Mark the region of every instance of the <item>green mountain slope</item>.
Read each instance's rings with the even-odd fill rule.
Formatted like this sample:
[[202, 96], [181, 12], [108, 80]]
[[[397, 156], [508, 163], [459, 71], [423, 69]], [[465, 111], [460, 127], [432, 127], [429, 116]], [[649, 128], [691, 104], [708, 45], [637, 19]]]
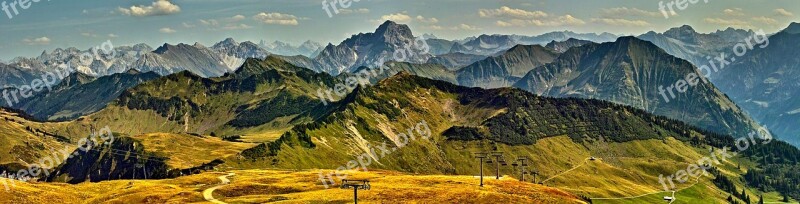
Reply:
[[[539, 95], [558, 97], [573, 97], [599, 99], [640, 108], [656, 114], [680, 120], [705, 129], [726, 134], [745, 135], [758, 129], [756, 123], [735, 104], [713, 85], [695, 77], [698, 82], [695, 86], [685, 84], [688, 88], [682, 92], [670, 87], [691, 75], [700, 76], [693, 65], [684, 60], [673, 57], [651, 43], [631, 37], [621, 37], [616, 42], [588, 45], [571, 49], [564, 53], [554, 62], [533, 70], [514, 85]], [[675, 94], [673, 98], [668, 90]]]
[[537, 67], [553, 61], [559, 55], [554, 50], [548, 49], [538, 45], [517, 45], [498, 56], [489, 58], [476, 62], [457, 71], [458, 80], [459, 84], [464, 86], [488, 88], [509, 87], [531, 70]]
[[52, 91], [46, 91], [36, 95], [15, 106], [16, 107], [41, 120], [71, 120], [100, 110], [105, 107], [108, 103], [116, 99], [124, 90], [161, 76], [153, 72], [143, 73], [133, 70], [130, 71], [97, 78], [92, 77], [81, 73], [74, 73], [67, 77], [58, 85], [54, 87]]
[[725, 92], [746, 111], [751, 114], [753, 118], [765, 125], [780, 138], [800, 146], [800, 129], [797, 128], [800, 123], [800, 101], [796, 97], [800, 92], [800, 76], [800, 58], [796, 57], [800, 54], [800, 33], [789, 32], [800, 28], [800, 23], [794, 23], [785, 30], [769, 37], [769, 45], [762, 48], [760, 44], [742, 57], [738, 57], [729, 65], [714, 74], [717, 78], [715, 85]]
[[[528, 156], [536, 161], [531, 168], [539, 170], [541, 177], [549, 178], [547, 185], [567, 186], [571, 191], [590, 196], [627, 196], [659, 191], [658, 174], [669, 175], [702, 157], [710, 146], [720, 147], [734, 143], [732, 138], [709, 133], [677, 121], [653, 115], [639, 109], [596, 100], [547, 98], [534, 95], [521, 90], [509, 88], [489, 90], [462, 87], [440, 81], [427, 79], [401, 72], [373, 86], [358, 89], [335, 105], [336, 110], [309, 124], [298, 125], [275, 141], [263, 144], [242, 152], [241, 157], [227, 158], [226, 164], [239, 168], [335, 169], [340, 166], [348, 168], [386, 169], [425, 174], [477, 174], [478, 168], [472, 152], [503, 151], [509, 163], [518, 156]], [[587, 174], [560, 177], [561, 173], [582, 163], [597, 169], [594, 173], [604, 176], [597, 177]], [[423, 121], [430, 130], [430, 138], [424, 137], [426, 128], [416, 131]], [[501, 175], [517, 175], [511, 168], [502, 168]], [[601, 161], [589, 161], [590, 157], [604, 158]], [[712, 200], [725, 198], [708, 197]]]

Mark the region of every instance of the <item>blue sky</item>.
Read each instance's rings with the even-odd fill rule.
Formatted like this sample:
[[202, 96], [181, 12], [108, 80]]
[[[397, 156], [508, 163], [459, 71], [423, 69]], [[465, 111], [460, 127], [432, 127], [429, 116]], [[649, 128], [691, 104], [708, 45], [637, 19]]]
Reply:
[[[20, 8], [18, 0], [0, 0], [8, 5], [12, 18], [4, 11], [0, 9], [0, 59], [7, 60], [17, 56], [35, 56], [46, 50], [70, 47], [86, 49], [109, 40], [116, 46], [143, 43], [156, 47], [164, 43], [200, 43], [209, 46], [228, 37], [241, 41], [278, 40], [295, 44], [308, 40], [336, 44], [353, 34], [372, 31], [384, 20], [392, 20], [409, 25], [416, 34], [431, 33], [443, 38], [456, 39], [482, 34], [512, 34], [535, 35], [553, 31], [604, 32], [619, 34], [640, 34], [651, 30], [662, 32], [669, 28], [689, 24], [702, 33], [730, 27], [753, 29], [774, 32], [783, 28], [793, 21], [800, 21], [800, 4], [795, 0], [709, 0], [707, 4], [702, 0], [694, 4], [689, 3], [684, 9], [674, 8], [675, 14], [666, 19], [659, 9], [659, 0], [395, 0], [362, 0], [350, 3], [349, 8], [331, 16], [322, 8], [322, 0], [84, 0], [77, 1], [51, 0], [30, 1], [27, 9]], [[18, 14], [13, 14], [10, 4], [16, 4]]]

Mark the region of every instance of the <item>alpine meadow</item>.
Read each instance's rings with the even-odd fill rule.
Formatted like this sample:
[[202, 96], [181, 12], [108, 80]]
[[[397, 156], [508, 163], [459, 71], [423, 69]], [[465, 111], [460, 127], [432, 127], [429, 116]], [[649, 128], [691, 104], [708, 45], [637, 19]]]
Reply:
[[28, 204], [49, 203], [212, 203], [217, 204], [264, 203], [533, 203], [638, 204], [642, 203], [737, 204], [800, 203], [800, 97], [800, 49], [800, 4], [790, 0], [667, 1], [581, 0], [235, 0], [227, 1], [203, 0], [62, 1], [6, 0], [0, 4], [0, 21], [0, 203]]

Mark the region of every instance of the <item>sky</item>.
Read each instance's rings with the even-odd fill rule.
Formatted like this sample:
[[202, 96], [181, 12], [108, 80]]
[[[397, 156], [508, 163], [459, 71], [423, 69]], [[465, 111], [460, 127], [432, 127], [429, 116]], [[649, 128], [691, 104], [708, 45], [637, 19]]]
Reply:
[[[429, 33], [445, 39], [461, 39], [482, 34], [505, 34], [536, 35], [554, 31], [570, 30], [581, 33], [592, 32], [599, 33], [606, 32], [622, 35], [636, 35], [651, 31], [662, 32], [673, 27], [689, 24], [699, 32], [706, 33], [729, 27], [759, 30], [769, 33], [781, 30], [791, 22], [800, 22], [800, 4], [795, 0], [602, 0], [358, 0], [244, 0], [35, 0], [0, 0], [0, 43], [0, 60], [8, 60], [18, 56], [32, 57], [57, 48], [75, 47], [84, 50], [109, 41], [115, 46], [145, 43], [155, 48], [165, 43], [175, 44], [179, 43], [211, 45], [230, 37], [240, 41], [280, 41], [298, 44], [308, 40], [337, 44], [353, 34], [370, 32], [387, 19], [410, 26], [415, 35]], [[328, 6], [327, 11], [322, 7], [325, 2]], [[663, 13], [659, 5], [664, 5]]]

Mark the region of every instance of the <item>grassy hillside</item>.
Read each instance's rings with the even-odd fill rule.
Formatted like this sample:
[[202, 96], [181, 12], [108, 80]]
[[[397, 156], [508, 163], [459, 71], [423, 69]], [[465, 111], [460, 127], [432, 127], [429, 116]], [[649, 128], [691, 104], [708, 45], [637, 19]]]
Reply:
[[15, 170], [30, 163], [38, 163], [40, 158], [52, 155], [52, 152], [62, 150], [65, 148], [73, 148], [77, 145], [72, 145], [68, 143], [69, 139], [65, 136], [41, 129], [42, 123], [29, 121], [30, 117], [16, 112], [0, 108], [0, 131], [2, 134], [2, 142], [0, 142], [0, 164], [4, 170]]
[[[276, 141], [257, 146], [242, 153], [242, 158], [229, 158], [225, 164], [232, 168], [284, 168], [293, 169], [336, 168], [365, 157], [367, 152], [376, 151], [366, 169], [386, 169], [425, 174], [478, 175], [478, 164], [472, 152], [502, 151], [510, 163], [519, 156], [526, 156], [534, 160], [532, 168], [538, 170], [540, 178], [548, 178], [543, 184], [562, 188], [576, 194], [591, 197], [625, 197], [661, 191], [658, 175], [670, 175], [705, 156], [712, 145], [733, 144], [733, 140], [699, 130], [679, 122], [648, 114], [641, 110], [599, 101], [575, 99], [556, 99], [540, 97], [519, 90], [509, 89], [486, 90], [466, 88], [405, 74], [400, 74], [380, 82], [377, 86], [358, 89], [337, 104], [338, 109], [320, 120], [309, 124], [296, 126]], [[424, 120], [428, 125], [433, 135], [427, 139], [418, 138], [405, 145], [402, 134]], [[511, 167], [501, 169], [502, 175], [518, 175]], [[383, 142], [390, 151], [380, 151]], [[453, 131], [453, 129], [465, 129], [474, 131]], [[677, 185], [687, 187], [690, 183]], [[702, 178], [707, 183], [711, 178]], [[598, 160], [589, 161], [592, 156]]]
[[[389, 171], [373, 171], [369, 172], [347, 172], [350, 179], [370, 179], [372, 190], [359, 190], [359, 202], [371, 203], [391, 201], [398, 202], [442, 203], [491, 202], [558, 203], [586, 203], [575, 196], [558, 189], [525, 183], [509, 178], [498, 181], [487, 180], [485, 187], [481, 188], [476, 184], [477, 178], [469, 176], [455, 176], [435, 175], [421, 176]], [[0, 199], [12, 202], [25, 204], [30, 203], [189, 203], [204, 202], [203, 191], [220, 184], [218, 177], [227, 174], [218, 172], [181, 177], [174, 179], [109, 181], [94, 183], [84, 183], [73, 185], [54, 183], [21, 183], [12, 191], [0, 191]], [[296, 172], [268, 170], [244, 170], [242, 171], [230, 171], [230, 184], [221, 186], [212, 192], [213, 198], [230, 203], [263, 203], [270, 202], [293, 203], [345, 203], [352, 202], [353, 191], [336, 187], [326, 189], [317, 178], [317, 170]]]

